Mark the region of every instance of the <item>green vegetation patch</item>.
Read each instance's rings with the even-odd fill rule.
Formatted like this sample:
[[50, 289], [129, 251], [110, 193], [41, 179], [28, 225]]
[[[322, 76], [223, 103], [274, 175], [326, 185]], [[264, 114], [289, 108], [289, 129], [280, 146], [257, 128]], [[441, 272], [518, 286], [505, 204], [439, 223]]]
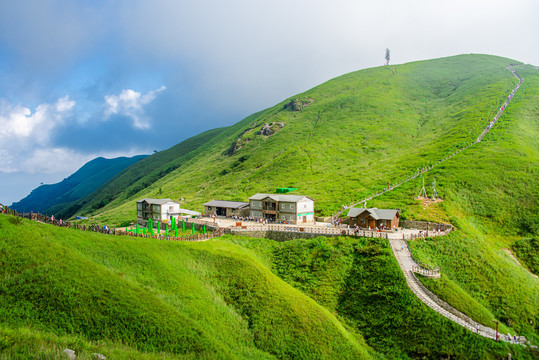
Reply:
[[322, 238], [307, 240], [297, 240], [281, 243], [265, 240], [233, 236], [224, 238], [250, 250], [276, 274], [334, 312], [341, 321], [362, 334], [369, 345], [389, 359], [430, 358], [448, 358], [479, 359], [500, 358], [510, 353], [526, 358], [533, 358], [532, 354], [517, 346], [494, 342], [474, 334], [436, 313], [420, 301], [410, 290], [386, 240], [382, 239]]
[[[3, 236], [0, 242], [0, 322], [7, 332], [23, 328], [40, 334], [51, 333], [53, 337], [69, 337], [81, 342], [74, 350], [82, 352], [101, 342], [124, 345], [128, 353], [135, 350], [142, 353], [199, 358], [246, 358], [250, 359], [293, 358], [300, 359], [316, 357], [322, 359], [351, 358], [373, 358], [374, 351], [367, 346], [359, 333], [345, 325], [328, 310], [277, 277], [250, 251], [238, 245], [217, 240], [202, 243], [182, 242], [105, 235], [49, 226], [28, 221], [10, 221], [11, 216], [0, 216], [0, 226]], [[30, 351], [24, 340], [25, 335], [10, 334], [5, 346], [12, 353]], [[102, 350], [106, 357], [116, 349], [114, 345]], [[44, 344], [45, 349], [55, 348], [57, 339]]]
[[512, 247], [513, 252], [524, 265], [535, 275], [539, 275], [539, 240], [536, 238], [523, 238], [525, 239], [520, 239], [513, 244]]

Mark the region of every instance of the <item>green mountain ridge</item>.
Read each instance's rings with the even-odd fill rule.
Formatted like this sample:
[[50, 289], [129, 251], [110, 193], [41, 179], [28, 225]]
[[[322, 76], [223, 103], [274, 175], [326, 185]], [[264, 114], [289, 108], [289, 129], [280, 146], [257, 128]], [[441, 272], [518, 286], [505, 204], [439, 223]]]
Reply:
[[103, 207], [111, 201], [115, 199], [119, 201], [130, 197], [176, 169], [185, 161], [186, 161], [196, 154], [198, 149], [222, 131], [220, 128], [210, 130], [186, 140], [169, 149], [156, 153], [129, 167], [108, 181], [93, 192], [73, 203], [66, 206], [60, 207], [56, 210], [58, 217], [68, 218], [76, 214], [83, 214], [90, 211], [94, 211]]
[[[484, 55], [463, 55], [454, 57], [397, 65], [395, 74], [382, 67], [363, 70], [341, 76], [253, 115], [228, 128], [223, 129], [199, 146], [188, 152], [188, 159], [179, 159], [177, 168], [149, 184], [137, 193], [133, 193], [135, 188], [112, 195], [93, 210], [104, 222], [135, 218], [134, 201], [144, 197], [169, 197], [175, 199], [185, 198], [182, 206], [201, 211], [203, 203], [215, 199], [244, 201], [256, 192], [272, 192], [276, 187], [289, 186], [299, 188], [298, 192], [315, 198], [317, 215], [331, 215], [343, 205], [358, 200], [379, 190], [426, 165], [432, 164], [473, 141], [497, 112], [501, 101], [505, 99], [517, 82], [505, 65], [519, 63], [508, 59]], [[408, 200], [394, 205], [403, 209], [403, 218], [412, 217], [427, 218], [433, 214], [422, 214], [420, 208], [407, 206]], [[284, 127], [271, 136], [256, 135], [265, 124], [284, 122]], [[293, 99], [312, 99], [301, 111], [292, 111], [287, 106]], [[229, 151], [241, 139], [242, 147], [231, 156]], [[445, 196], [444, 179], [439, 178], [439, 191]], [[449, 220], [441, 211], [439, 220]], [[150, 164], [156, 154], [145, 160]]]
[[[492, 319], [500, 320], [500, 330], [525, 336], [533, 344], [539, 344], [539, 281], [534, 274], [538, 258], [539, 208], [539, 70], [510, 59], [474, 54], [403, 64], [391, 68], [379, 67], [343, 75], [250, 116], [232, 126], [203, 133], [135, 164], [77, 204], [72, 214], [90, 215], [89, 223], [116, 225], [136, 219], [135, 201], [144, 197], [184, 198], [181, 207], [202, 210], [202, 203], [213, 199], [244, 200], [256, 192], [272, 192], [277, 186], [299, 187], [298, 193], [314, 198], [317, 215], [331, 215], [343, 205], [363, 198], [470, 144], [490, 122], [517, 82], [506, 66], [518, 65], [516, 72], [525, 80], [500, 119], [483, 140], [425, 173], [426, 187], [435, 179], [443, 201], [429, 205], [415, 199], [421, 187], [420, 177], [368, 202], [369, 207], [402, 209], [402, 218], [449, 222], [456, 228], [450, 235], [409, 242], [415, 257], [425, 263], [440, 267], [441, 279], [423, 279], [424, 285], [450, 304], [484, 325], [493, 326]], [[199, 243], [177, 243], [152, 239], [113, 237], [61, 229], [0, 215], [0, 351], [13, 356], [48, 350], [70, 344], [88, 357], [94, 351], [116, 358], [248, 358], [317, 359], [366, 358], [389, 359], [477, 359], [538, 358], [530, 348], [493, 342], [464, 329], [431, 310], [410, 291], [385, 239], [321, 238], [280, 243], [264, 239], [228, 236]], [[67, 317], [75, 308], [83, 315]], [[104, 284], [93, 285], [92, 275]], [[274, 133], [262, 131], [267, 123]], [[87, 309], [83, 304], [90, 299], [93, 305]], [[92, 312], [102, 321], [92, 320]]]
[[50, 215], [59, 215], [62, 208], [69, 207], [72, 203], [77, 201], [92, 193], [101, 186], [122, 171], [146, 157], [148, 155], [139, 155], [130, 158], [124, 157], [120, 157], [112, 159], [107, 159], [99, 157], [88, 162], [73, 174], [56, 184], [42, 185], [33, 190], [29, 195], [19, 201], [12, 204], [11, 207], [20, 212], [28, 212], [32, 211]]
[[[276, 187], [287, 186], [299, 188], [298, 193], [315, 198], [316, 215], [330, 215], [346, 204], [374, 193], [427, 165], [431, 165], [473, 142], [495, 115], [518, 81], [506, 67], [520, 64], [515, 60], [485, 55], [462, 55], [395, 66], [394, 72], [383, 67], [363, 70], [338, 77], [247, 118], [222, 132], [199, 148], [191, 159], [138, 194], [111, 201], [90, 220], [108, 224], [135, 219], [135, 200], [145, 197], [183, 198], [182, 207], [200, 210], [203, 203], [213, 199], [244, 201], [256, 192], [272, 192]], [[537, 342], [539, 285], [537, 279], [527, 269], [516, 263], [506, 252], [523, 239], [536, 238], [539, 230], [539, 128], [536, 120], [539, 116], [539, 72], [531, 66], [521, 65], [516, 69], [524, 82], [499, 120], [482, 141], [435, 167], [425, 175], [426, 186], [436, 179], [437, 191], [444, 201], [428, 206], [415, 199], [421, 187], [421, 177], [369, 202], [369, 207], [402, 209], [402, 218], [409, 219], [450, 222], [458, 229], [452, 236], [431, 241], [410, 243], [415, 255], [423, 262], [439, 266], [446, 281], [429, 287], [458, 309], [466, 302], [479, 304], [467, 310], [472, 318], [485, 319], [491, 314], [519, 333]], [[282, 122], [286, 125], [270, 136], [256, 134], [265, 124]], [[535, 247], [527, 247], [525, 253], [514, 253], [524, 259], [533, 259], [538, 252]], [[308, 105], [295, 112], [288, 106], [294, 98]], [[241, 139], [242, 147], [231, 155], [229, 150]], [[454, 289], [460, 295], [443, 297]]]

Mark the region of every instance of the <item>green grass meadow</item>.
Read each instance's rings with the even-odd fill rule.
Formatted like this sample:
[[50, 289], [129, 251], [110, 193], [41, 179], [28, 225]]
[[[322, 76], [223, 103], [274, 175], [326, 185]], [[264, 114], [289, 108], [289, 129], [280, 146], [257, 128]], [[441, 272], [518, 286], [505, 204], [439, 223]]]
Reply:
[[[322, 238], [280, 242], [234, 235], [197, 243], [102, 235], [45, 225], [2, 215], [0, 219], [0, 359], [55, 359], [64, 347], [74, 348], [83, 360], [96, 352], [114, 359], [505, 359], [511, 353], [513, 359], [537, 359], [539, 355], [528, 348], [487, 340], [462, 328], [428, 308], [410, 291], [385, 239]], [[391, 68], [379, 67], [343, 75], [250, 116], [232, 126], [206, 132], [138, 162], [64, 213], [89, 216], [88, 222], [117, 226], [135, 221], [135, 201], [144, 197], [182, 199], [182, 207], [202, 211], [202, 204], [213, 199], [244, 201], [257, 192], [273, 192], [276, 187], [290, 186], [315, 200], [316, 215], [327, 216], [349, 203], [374, 193], [472, 143], [494, 116], [517, 82], [506, 66], [519, 62], [494, 56], [472, 54], [399, 65]], [[410, 241], [415, 258], [441, 268], [441, 279], [422, 279], [423, 283], [444, 300], [479, 322], [491, 326], [493, 318], [499, 320], [501, 332], [527, 336], [532, 344], [539, 345], [539, 246], [537, 240], [539, 230], [539, 70], [525, 64], [516, 70], [525, 81], [498, 122], [481, 142], [436, 166], [424, 176], [428, 194], [433, 180], [443, 201], [429, 206], [415, 199], [422, 185], [419, 177], [367, 203], [369, 207], [401, 209], [402, 218], [452, 223], [456, 230], [446, 236]], [[286, 123], [271, 137], [255, 134], [266, 123]], [[285, 106], [294, 99], [309, 105], [296, 112]]]
[[321, 238], [280, 243], [269, 240], [230, 236], [201, 243], [179, 242], [97, 234], [39, 224], [5, 215], [0, 217], [1, 240], [0, 343], [2, 355], [8, 358], [24, 358], [25, 354], [38, 353], [41, 358], [53, 358], [58, 351], [68, 346], [87, 358], [96, 352], [115, 358], [171, 358], [306, 359], [437, 358], [451, 354], [459, 358], [496, 358], [508, 351], [530, 359], [531, 354], [517, 346], [498, 344], [470, 333], [430, 310], [411, 293], [386, 241], [382, 239]]

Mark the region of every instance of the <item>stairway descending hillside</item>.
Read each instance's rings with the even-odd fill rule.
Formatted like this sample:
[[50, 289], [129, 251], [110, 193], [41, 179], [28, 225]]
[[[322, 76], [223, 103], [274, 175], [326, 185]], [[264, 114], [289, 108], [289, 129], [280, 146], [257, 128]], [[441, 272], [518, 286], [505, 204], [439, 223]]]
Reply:
[[[389, 239], [392, 250], [405, 276], [408, 285], [414, 294], [429, 307], [445, 317], [465, 328], [487, 338], [496, 340], [496, 330], [478, 323], [439, 298], [422, 284], [417, 278], [414, 273], [414, 269], [424, 270], [421, 264], [416, 263], [405, 240], [394, 237]], [[479, 143], [492, 128], [503, 113], [524, 80], [516, 74], [514, 66], [508, 66], [508, 68], [519, 81], [507, 98], [493, 119], [473, 143], [457, 150], [452, 154], [443, 159], [438, 160], [434, 165], [426, 167], [389, 187], [387, 190], [373, 194], [359, 201], [352, 203], [350, 207], [344, 207], [332, 216], [337, 219], [344, 210], [362, 203], [382, 195], [387, 191], [391, 191], [404, 183], [414, 179], [420, 175], [431, 170], [435, 166], [449, 159], [473, 145]], [[513, 340], [506, 335], [499, 333], [499, 339], [508, 342]], [[522, 344], [527, 340], [523, 337], [519, 337], [518, 341]], [[439, 277], [439, 272], [438, 274], [433, 277]]]
[[523, 83], [523, 79], [519, 77], [516, 73], [514, 69], [514, 67], [508, 66], [507, 68], [511, 71], [514, 76], [519, 80], [519, 82], [512, 91], [510, 95], [509, 95], [504, 103], [501, 107], [499, 111], [493, 119], [489, 124], [483, 131], [478, 138], [477, 137], [476, 143], [480, 142], [486, 134], [492, 127], [497, 121], [502, 114], [514, 95], [519, 88], [522, 83]]
[[463, 148], [458, 149], [452, 154], [444, 158], [439, 160], [433, 165], [425, 167], [406, 178], [392, 185], [386, 190], [371, 195], [359, 201], [354, 202], [349, 206], [344, 207], [337, 212], [332, 216], [333, 220], [339, 218], [344, 211], [352, 207], [366, 202], [398, 187], [407, 182], [416, 178], [422, 174], [432, 170], [436, 166], [449, 159], [461, 152], [468, 149], [471, 146], [480, 142], [484, 137], [492, 128], [499, 118], [503, 113], [522, 83], [523, 83], [523, 79], [516, 74], [515, 69], [518, 65], [516, 66], [507, 66], [507, 68], [519, 81], [505, 101], [494, 118], [473, 143], [467, 145]]
[[[404, 239], [388, 239], [393, 252], [405, 276], [408, 286], [417, 297], [424, 303], [432, 309], [445, 317], [461, 326], [482, 336], [488, 338], [496, 340], [496, 330], [478, 323], [439, 298], [422, 284], [417, 278], [412, 270], [414, 266], [417, 267], [421, 266], [413, 260], [412, 255]], [[499, 339], [511, 343], [511, 339], [507, 335], [499, 334]], [[519, 343], [525, 341], [524, 337], [519, 337]]]

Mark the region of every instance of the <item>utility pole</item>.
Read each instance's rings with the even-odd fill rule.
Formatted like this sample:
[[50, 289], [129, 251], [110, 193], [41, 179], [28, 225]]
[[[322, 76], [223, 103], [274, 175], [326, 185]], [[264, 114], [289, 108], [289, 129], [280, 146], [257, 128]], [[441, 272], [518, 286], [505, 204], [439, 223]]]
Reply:
[[498, 333], [498, 329], [499, 321], [495, 320], [491, 320], [496, 323], [496, 342], [498, 342], [499, 337]]

